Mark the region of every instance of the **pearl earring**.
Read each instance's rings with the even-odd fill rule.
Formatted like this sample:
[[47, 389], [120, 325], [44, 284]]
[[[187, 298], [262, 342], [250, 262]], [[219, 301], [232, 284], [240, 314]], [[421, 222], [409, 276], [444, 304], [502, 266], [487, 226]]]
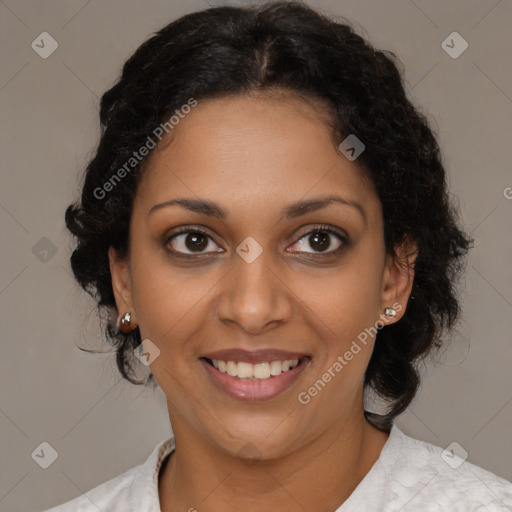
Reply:
[[130, 311], [128, 311], [122, 316], [120, 315], [118, 319], [118, 329], [125, 334], [128, 334], [132, 332], [134, 328], [131, 324], [132, 324], [131, 319], [131, 315]]

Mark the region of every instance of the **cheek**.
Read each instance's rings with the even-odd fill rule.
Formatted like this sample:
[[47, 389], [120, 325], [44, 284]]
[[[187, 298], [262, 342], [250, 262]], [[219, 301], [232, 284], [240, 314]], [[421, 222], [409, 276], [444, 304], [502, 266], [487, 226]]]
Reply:
[[355, 253], [340, 266], [331, 268], [321, 276], [304, 275], [296, 276], [293, 290], [311, 313], [310, 317], [313, 322], [317, 321], [319, 332], [323, 332], [331, 341], [345, 343], [350, 338], [356, 337], [362, 330], [373, 325], [377, 319], [379, 310], [381, 277], [378, 271], [380, 265], [371, 258]]
[[[133, 251], [131, 263], [133, 298], [142, 337], [151, 339], [159, 348], [162, 353], [175, 354], [180, 350], [180, 357], [194, 357], [196, 342], [200, 337], [195, 335], [207, 319], [206, 305], [210, 299], [210, 294], [215, 292], [215, 284], [223, 275], [211, 269], [181, 268], [174, 265], [159, 253], [146, 251]], [[168, 361], [173, 362], [172, 356]]]
[[[312, 329], [319, 334], [323, 342], [323, 349], [318, 352], [311, 377], [298, 399], [319, 422], [336, 416], [349, 407], [352, 401], [355, 408], [363, 385], [364, 375], [372, 354], [377, 327], [376, 323], [380, 301], [379, 277], [368, 263], [360, 260], [359, 263], [345, 266], [326, 279], [322, 288], [309, 293], [307, 305], [312, 312], [309, 316]], [[332, 407], [336, 403], [340, 407]]]

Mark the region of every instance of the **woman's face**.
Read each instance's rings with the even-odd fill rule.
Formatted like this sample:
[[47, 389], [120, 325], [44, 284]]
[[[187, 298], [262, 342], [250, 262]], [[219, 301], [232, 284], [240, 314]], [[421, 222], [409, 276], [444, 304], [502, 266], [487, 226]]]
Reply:
[[[134, 201], [131, 229], [129, 266], [110, 252], [113, 281], [119, 313], [130, 310], [139, 327], [147, 351], [160, 351], [150, 368], [166, 397], [174, 433], [194, 431], [228, 453], [236, 454], [249, 442], [264, 457], [276, 457], [297, 448], [330, 430], [362, 416], [364, 375], [373, 347], [376, 322], [383, 323], [384, 308], [399, 304], [405, 306], [413, 280], [385, 253], [381, 204], [372, 185], [355, 162], [347, 159], [338, 149], [325, 119], [303, 99], [289, 95], [276, 97], [239, 96], [199, 102], [173, 129], [167, 142], [153, 154]], [[296, 368], [286, 371], [281, 362], [300, 360]], [[402, 316], [406, 307], [399, 307], [394, 322]], [[251, 381], [227, 374], [251, 375]], [[327, 196], [339, 199], [321, 204]], [[167, 202], [186, 199], [183, 204]], [[206, 234], [193, 233], [198, 228]]]

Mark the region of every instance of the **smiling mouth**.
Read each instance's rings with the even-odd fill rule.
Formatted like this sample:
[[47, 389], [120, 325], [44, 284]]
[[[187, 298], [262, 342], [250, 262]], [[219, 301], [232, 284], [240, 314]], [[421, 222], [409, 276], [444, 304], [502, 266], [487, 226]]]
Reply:
[[228, 360], [227, 361], [202, 357], [201, 359], [220, 372], [239, 379], [247, 381], [263, 381], [277, 377], [284, 373], [289, 372], [311, 359], [308, 355], [297, 359], [267, 361], [256, 363], [252, 363], [239, 361], [239, 362]]

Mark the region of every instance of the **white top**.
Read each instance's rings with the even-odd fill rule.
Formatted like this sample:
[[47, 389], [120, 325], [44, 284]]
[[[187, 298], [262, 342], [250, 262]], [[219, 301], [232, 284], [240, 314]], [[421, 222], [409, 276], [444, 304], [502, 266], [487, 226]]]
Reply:
[[[378, 459], [350, 496], [335, 512], [409, 512], [426, 511], [493, 512], [512, 511], [512, 484], [496, 475], [453, 455], [460, 452], [458, 447], [449, 452], [433, 445], [407, 436], [394, 424]], [[158, 475], [162, 462], [175, 448], [174, 437], [170, 437], [157, 445], [145, 462], [102, 484], [75, 499], [43, 512], [142, 512], [161, 512], [158, 495]]]

